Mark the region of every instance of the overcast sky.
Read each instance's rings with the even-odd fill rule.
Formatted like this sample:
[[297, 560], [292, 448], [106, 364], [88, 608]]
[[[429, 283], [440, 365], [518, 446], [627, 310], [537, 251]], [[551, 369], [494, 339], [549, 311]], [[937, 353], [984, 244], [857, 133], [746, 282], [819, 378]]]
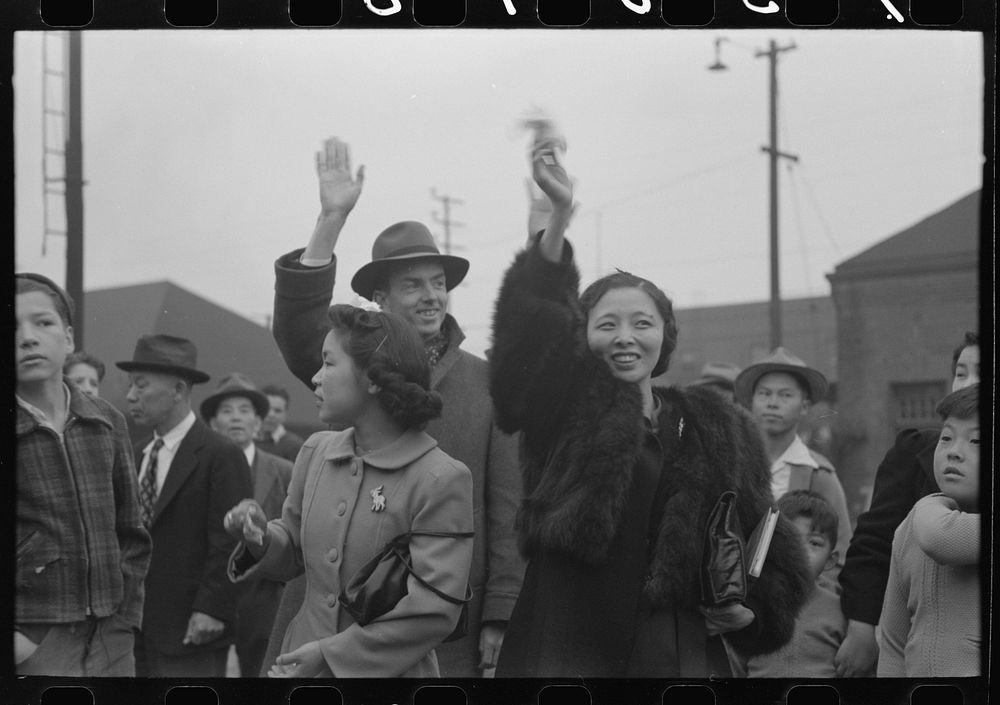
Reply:
[[[400, 31], [90, 31], [83, 36], [86, 289], [97, 289], [166, 279], [261, 323], [272, 306], [273, 261], [280, 253], [305, 245], [319, 210], [313, 156], [323, 138], [333, 134], [351, 143], [355, 164], [366, 164], [366, 187], [338, 245], [340, 265], [335, 301], [351, 302], [350, 275], [370, 258], [371, 239], [388, 224], [405, 219], [423, 220], [440, 236], [431, 189], [464, 201], [453, 209], [455, 252], [472, 261], [468, 279], [453, 295], [452, 309], [468, 336], [467, 349], [480, 354], [487, 346], [492, 305], [502, 272], [526, 237], [526, 138], [514, 125], [530, 106], [541, 106], [559, 122], [568, 140], [567, 163], [582, 207], [569, 231], [586, 282], [616, 266], [653, 279], [673, 297], [677, 308], [763, 300], [769, 296], [767, 155], [767, 60], [753, 56], [772, 39], [798, 47], [779, 56], [780, 149], [800, 156], [799, 164], [781, 164], [782, 290], [787, 297], [825, 295], [833, 266], [981, 186], [983, 65], [980, 34], [956, 32], [857, 32], [452, 30]], [[20, 32], [15, 44], [16, 268], [64, 279], [64, 241], [52, 237], [42, 258], [41, 34]], [[718, 35], [727, 72], [708, 72]]]

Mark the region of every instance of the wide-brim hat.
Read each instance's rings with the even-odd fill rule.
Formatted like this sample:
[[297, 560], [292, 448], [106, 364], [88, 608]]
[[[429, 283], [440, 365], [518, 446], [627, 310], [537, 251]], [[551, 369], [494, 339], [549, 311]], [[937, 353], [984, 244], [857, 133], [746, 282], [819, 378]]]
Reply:
[[425, 259], [431, 259], [440, 263], [444, 270], [447, 290], [451, 290], [463, 280], [469, 270], [469, 261], [463, 258], [448, 254], [442, 254], [438, 248], [431, 233], [424, 224], [414, 221], [403, 221], [390, 226], [381, 232], [375, 239], [372, 249], [372, 261], [364, 265], [356, 272], [351, 281], [352, 289], [362, 297], [371, 300], [375, 289], [384, 281], [386, 270], [395, 262]]
[[735, 381], [740, 373], [742, 368], [732, 363], [720, 362], [707, 362], [701, 370], [701, 376], [690, 383], [690, 385], [699, 386], [715, 386], [724, 388], [730, 390], [734, 389]]
[[813, 403], [819, 402], [827, 395], [828, 383], [824, 375], [818, 371], [809, 367], [799, 358], [782, 347], [777, 347], [768, 356], [743, 370], [735, 380], [735, 396], [737, 401], [748, 409], [752, 407], [752, 396], [756, 384], [763, 375], [774, 372], [782, 372], [795, 375], [806, 384], [809, 398]]
[[137, 342], [132, 360], [116, 362], [117, 367], [127, 372], [138, 371], [148, 371], [179, 376], [193, 383], [203, 383], [210, 379], [209, 375], [197, 369], [197, 349], [191, 341], [181, 337], [162, 334], [142, 335]]
[[269, 401], [263, 393], [257, 390], [253, 382], [246, 376], [236, 371], [221, 380], [217, 391], [205, 399], [200, 406], [200, 411], [205, 422], [214, 417], [222, 401], [231, 397], [243, 397], [251, 401], [258, 416], [262, 418], [266, 417], [270, 409]]

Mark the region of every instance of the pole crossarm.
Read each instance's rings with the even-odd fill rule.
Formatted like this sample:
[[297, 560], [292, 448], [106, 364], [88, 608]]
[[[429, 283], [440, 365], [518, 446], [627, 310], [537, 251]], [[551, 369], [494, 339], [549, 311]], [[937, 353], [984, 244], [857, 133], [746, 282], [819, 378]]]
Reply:
[[800, 158], [796, 155], [778, 150], [766, 145], [762, 145], [759, 150], [765, 153], [772, 154], [776, 157], [784, 158], [794, 162], [798, 162]]
[[772, 42], [772, 45], [766, 50], [755, 50], [754, 57], [759, 58], [766, 56], [772, 56], [777, 57], [778, 53], [797, 49], [797, 47], [793, 41], [784, 46], [778, 46]]

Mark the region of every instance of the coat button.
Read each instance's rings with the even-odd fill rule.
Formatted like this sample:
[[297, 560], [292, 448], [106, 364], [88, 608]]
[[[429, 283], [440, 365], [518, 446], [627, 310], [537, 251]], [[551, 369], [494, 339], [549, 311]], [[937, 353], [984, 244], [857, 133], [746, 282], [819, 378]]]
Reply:
[[339, 557], [339, 552], [337, 548], [332, 548], [328, 553], [327, 557], [330, 562], [336, 562]]
[[336, 595], [330, 594], [327, 599], [327, 605], [331, 608], [335, 608], [338, 603], [338, 599]]
[[337, 512], [338, 516], [342, 516], [346, 513], [347, 506], [345, 502], [340, 502], [337, 507]]

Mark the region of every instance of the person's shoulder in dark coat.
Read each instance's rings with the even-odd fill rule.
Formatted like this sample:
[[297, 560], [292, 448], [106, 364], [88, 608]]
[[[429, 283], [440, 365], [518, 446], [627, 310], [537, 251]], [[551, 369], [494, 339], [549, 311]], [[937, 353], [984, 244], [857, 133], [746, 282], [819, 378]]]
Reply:
[[933, 454], [939, 434], [937, 429], [906, 429], [898, 434], [893, 445], [886, 454], [876, 471], [870, 508], [859, 516], [839, 579], [842, 590], [842, 607], [846, 618], [877, 625], [888, 578], [893, 536], [896, 529], [912, 508], [918, 499], [939, 490], [933, 476]]

